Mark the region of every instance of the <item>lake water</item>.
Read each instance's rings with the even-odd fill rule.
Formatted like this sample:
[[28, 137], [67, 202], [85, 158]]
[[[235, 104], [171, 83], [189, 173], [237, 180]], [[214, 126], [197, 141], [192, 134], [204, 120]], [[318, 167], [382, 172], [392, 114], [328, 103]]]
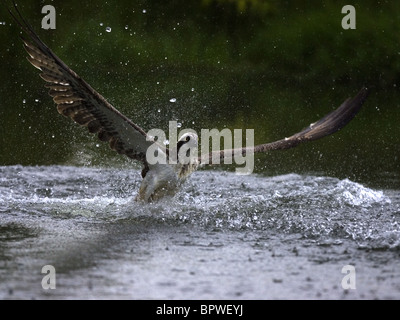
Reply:
[[[259, 174], [241, 176], [217, 170], [195, 172], [176, 197], [153, 204], [144, 205], [133, 202], [141, 180], [139, 170], [63, 166], [2, 166], [0, 172], [0, 299], [274, 299], [400, 299], [400, 196], [397, 189], [376, 189], [345, 179], [307, 174], [291, 174], [269, 177]], [[41, 284], [44, 275], [41, 271], [44, 265], [53, 265], [56, 271], [56, 290], [43, 290]], [[342, 268], [348, 265], [354, 266], [356, 289], [342, 289], [343, 276]]]

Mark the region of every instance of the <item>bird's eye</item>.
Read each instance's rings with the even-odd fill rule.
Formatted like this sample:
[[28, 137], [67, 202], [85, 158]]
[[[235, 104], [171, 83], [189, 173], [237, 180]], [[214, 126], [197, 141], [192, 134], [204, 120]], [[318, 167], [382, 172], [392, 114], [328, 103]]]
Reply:
[[188, 135], [185, 140], [186, 140], [187, 143], [190, 139], [190, 137]]

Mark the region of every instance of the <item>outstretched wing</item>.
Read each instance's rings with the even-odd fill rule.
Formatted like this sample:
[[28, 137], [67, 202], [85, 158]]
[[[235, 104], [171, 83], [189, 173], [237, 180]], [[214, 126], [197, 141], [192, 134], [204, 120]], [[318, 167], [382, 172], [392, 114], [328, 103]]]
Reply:
[[214, 151], [198, 159], [202, 163], [213, 163], [217, 159], [222, 159], [226, 156], [234, 157], [234, 154], [245, 154], [250, 151], [259, 152], [266, 152], [274, 150], [281, 150], [293, 148], [304, 142], [316, 140], [337, 132], [353, 119], [360, 109], [369, 94], [369, 90], [367, 88], [363, 88], [354, 98], [350, 98], [343, 102], [341, 106], [321, 119], [314, 123], [313, 123], [302, 131], [291, 136], [274, 142], [258, 145], [253, 148], [228, 149], [219, 151]]
[[116, 109], [102, 96], [72, 70], [45, 45], [33, 30], [31, 26], [25, 21], [15, 4], [13, 4], [19, 18], [9, 10], [10, 14], [28, 36], [28, 40], [21, 37], [24, 43], [24, 47], [29, 55], [27, 58], [32, 65], [42, 71], [40, 75], [47, 83], [45, 86], [50, 89], [49, 92], [57, 106], [58, 112], [63, 115], [72, 119], [79, 124], [87, 127], [90, 133], [97, 133], [99, 139], [103, 141], [108, 142], [111, 148], [120, 154], [124, 154], [133, 159], [141, 161], [146, 164], [145, 158], [147, 149], [153, 142], [148, 140], [145, 131], [130, 120]]

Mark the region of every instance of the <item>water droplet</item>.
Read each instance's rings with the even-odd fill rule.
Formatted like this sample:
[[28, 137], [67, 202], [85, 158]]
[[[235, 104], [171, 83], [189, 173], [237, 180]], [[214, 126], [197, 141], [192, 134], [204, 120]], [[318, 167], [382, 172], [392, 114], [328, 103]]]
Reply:
[[166, 60], [169, 58], [165, 57], [165, 61]]
[[112, 31], [111, 27], [106, 27], [106, 32], [111, 32]]
[[38, 102], [39, 102], [39, 99], [36, 99], [33, 101]]
[[177, 128], [181, 128], [182, 127], [182, 123], [178, 122], [177, 124]]
[[176, 102], [176, 98], [172, 98], [169, 100], [171, 103], [175, 103]]
[[161, 84], [159, 83], [161, 82], [157, 81], [157, 85]]
[[53, 133], [51, 137], [54, 139], [55, 137], [55, 135]]
[[146, 14], [147, 12], [146, 8], [145, 10], [144, 8], [142, 11], [143, 14]]
[[23, 102], [24, 105], [26, 103], [26, 99], [23, 99], [22, 103]]
[[100, 26], [103, 26], [103, 23], [100, 23]]
[[194, 91], [196, 90], [193, 88], [191, 88], [192, 93]]
[[96, 147], [99, 148], [100, 146], [100, 144], [96, 144]]
[[161, 109], [156, 110], [160, 113], [161, 111]]
[[169, 140], [165, 140], [164, 143], [164, 145], [169, 145], [170, 141], [169, 143]]
[[128, 30], [129, 26], [127, 24], [125, 27], [125, 30]]

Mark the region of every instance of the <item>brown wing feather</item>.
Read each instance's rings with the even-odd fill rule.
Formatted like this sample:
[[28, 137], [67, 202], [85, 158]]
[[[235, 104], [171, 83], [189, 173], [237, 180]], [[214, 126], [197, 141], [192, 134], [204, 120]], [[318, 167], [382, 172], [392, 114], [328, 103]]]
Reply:
[[223, 159], [225, 155], [231, 154], [232, 158], [234, 154], [245, 154], [250, 151], [259, 152], [266, 152], [274, 150], [280, 150], [289, 149], [295, 147], [303, 142], [312, 141], [325, 137], [338, 131], [351, 121], [358, 112], [369, 94], [369, 90], [367, 88], [363, 88], [354, 98], [350, 98], [343, 102], [341, 106], [321, 119], [299, 132], [289, 137], [270, 143], [258, 145], [251, 149], [247, 148], [220, 150], [222, 151], [214, 151], [204, 156], [199, 159], [201, 163], [212, 163], [212, 159]]
[[90, 133], [96, 133], [101, 141], [109, 142], [111, 148], [121, 154], [125, 154], [129, 157], [146, 163], [145, 157], [147, 148], [154, 142], [146, 140], [147, 136], [144, 130], [135, 124], [116, 109], [103, 97], [73, 71], [45, 45], [33, 30], [31, 26], [25, 21], [14, 3], [14, 7], [19, 17], [18, 19], [9, 9], [10, 14], [28, 36], [29, 40], [22, 38], [25, 49], [29, 55], [27, 58], [30, 63], [41, 71], [40, 77], [47, 82], [46, 87], [49, 88], [49, 94], [57, 105], [57, 109], [59, 113], [72, 119], [82, 126], [86, 126]]

